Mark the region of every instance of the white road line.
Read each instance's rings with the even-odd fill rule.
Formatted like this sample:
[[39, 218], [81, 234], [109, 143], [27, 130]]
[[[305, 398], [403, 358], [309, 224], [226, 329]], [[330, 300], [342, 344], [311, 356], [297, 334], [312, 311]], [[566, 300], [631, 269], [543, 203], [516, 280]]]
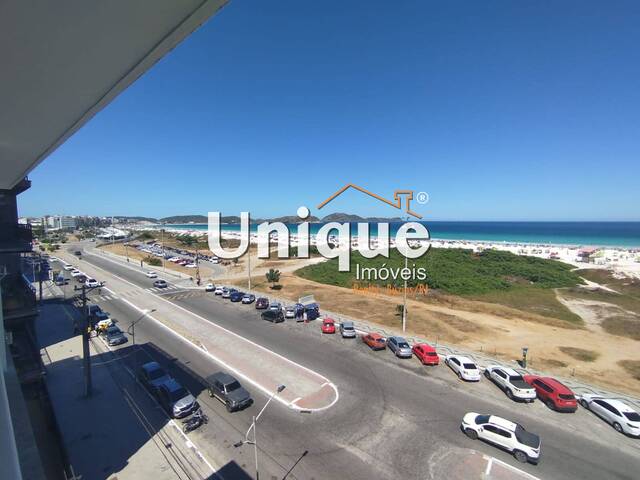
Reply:
[[[335, 393], [335, 398], [329, 405], [319, 408], [308, 408], [303, 410], [315, 411], [321, 411], [331, 407], [339, 400], [339, 393], [337, 387], [329, 379], [318, 373], [256, 343], [205, 319], [205, 318], [178, 305], [156, 294], [151, 294], [171, 305], [203, 321], [208, 325], [213, 325], [227, 333], [243, 340], [283, 360], [325, 380], [324, 385], [329, 384]], [[224, 366], [244, 379], [263, 392], [266, 396], [271, 396], [273, 392], [255, 381], [209, 352], [205, 352], [192, 342], [149, 314], [145, 315], [179, 338], [199, 351], [209, 356], [215, 361]], [[277, 395], [275, 399], [286, 406], [293, 409], [300, 410], [301, 408], [291, 402], [288, 402]], [[122, 301], [128, 304], [142, 313], [146, 311], [123, 298]], [[135, 287], [136, 285], [110, 272], [106, 272]], [[101, 267], [95, 267], [104, 271]], [[111, 290], [108, 291], [115, 293]]]

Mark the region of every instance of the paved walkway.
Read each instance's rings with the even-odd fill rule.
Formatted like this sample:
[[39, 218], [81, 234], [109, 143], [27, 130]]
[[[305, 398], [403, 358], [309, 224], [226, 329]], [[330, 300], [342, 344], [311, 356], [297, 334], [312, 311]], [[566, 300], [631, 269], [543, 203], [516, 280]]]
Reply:
[[182, 435], [166, 417], [106, 348], [99, 350], [99, 345], [91, 345], [94, 394], [89, 398], [84, 397], [81, 337], [74, 334], [73, 321], [78, 315], [76, 309], [52, 298], [44, 303], [37, 321], [38, 342], [47, 372], [46, 383], [67, 455], [76, 475], [84, 480], [99, 479], [150, 479], [159, 480], [199, 478], [209, 478], [213, 471], [189, 447]]

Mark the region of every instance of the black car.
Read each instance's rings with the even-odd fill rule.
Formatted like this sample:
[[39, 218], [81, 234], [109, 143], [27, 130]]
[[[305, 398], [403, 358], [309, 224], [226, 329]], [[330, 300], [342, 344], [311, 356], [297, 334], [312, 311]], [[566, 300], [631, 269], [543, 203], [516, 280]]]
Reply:
[[273, 323], [277, 323], [284, 322], [284, 316], [281, 310], [276, 311], [272, 310], [266, 310], [261, 313], [261, 317], [262, 319]]
[[242, 387], [238, 381], [232, 376], [223, 372], [218, 372], [206, 378], [209, 396], [216, 398], [225, 404], [227, 411], [231, 412], [243, 409], [251, 405], [253, 401], [248, 391]]
[[157, 288], [167, 288], [168, 286], [167, 282], [164, 280], [157, 280], [153, 282], [153, 286]]
[[306, 306], [305, 307], [305, 313], [308, 321], [309, 320], [314, 320], [318, 318], [320, 316], [319, 307], [317, 304], [313, 303]]
[[80, 257], [82, 254], [82, 252], [78, 250], [77, 249], [74, 253], [74, 255]]

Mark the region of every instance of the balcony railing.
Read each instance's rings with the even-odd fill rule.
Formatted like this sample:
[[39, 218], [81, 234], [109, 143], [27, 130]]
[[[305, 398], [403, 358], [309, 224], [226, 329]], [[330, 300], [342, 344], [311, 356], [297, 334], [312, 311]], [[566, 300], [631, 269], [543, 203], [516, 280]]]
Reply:
[[35, 290], [29, 282], [20, 274], [7, 275], [2, 281], [2, 307], [4, 320], [6, 329], [10, 329], [20, 322], [23, 318], [37, 315], [37, 307], [36, 294]]
[[4, 253], [11, 252], [26, 252], [31, 251], [33, 237], [31, 225], [26, 224], [4, 223], [0, 223], [0, 252]]

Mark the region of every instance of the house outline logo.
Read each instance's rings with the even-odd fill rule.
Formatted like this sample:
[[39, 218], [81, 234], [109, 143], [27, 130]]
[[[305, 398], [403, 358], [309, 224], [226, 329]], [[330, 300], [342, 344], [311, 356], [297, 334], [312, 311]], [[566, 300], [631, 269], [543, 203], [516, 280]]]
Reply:
[[422, 219], [422, 215], [412, 211], [410, 207], [414, 196], [413, 190], [395, 190], [393, 196], [394, 202], [352, 183], [348, 183], [332, 195], [317, 206], [317, 210], [322, 208], [347, 190], [352, 188], [372, 197], [384, 203], [397, 209], [402, 209], [402, 196], [405, 196], [406, 200], [406, 205], [405, 209], [406, 213], [419, 219]]

